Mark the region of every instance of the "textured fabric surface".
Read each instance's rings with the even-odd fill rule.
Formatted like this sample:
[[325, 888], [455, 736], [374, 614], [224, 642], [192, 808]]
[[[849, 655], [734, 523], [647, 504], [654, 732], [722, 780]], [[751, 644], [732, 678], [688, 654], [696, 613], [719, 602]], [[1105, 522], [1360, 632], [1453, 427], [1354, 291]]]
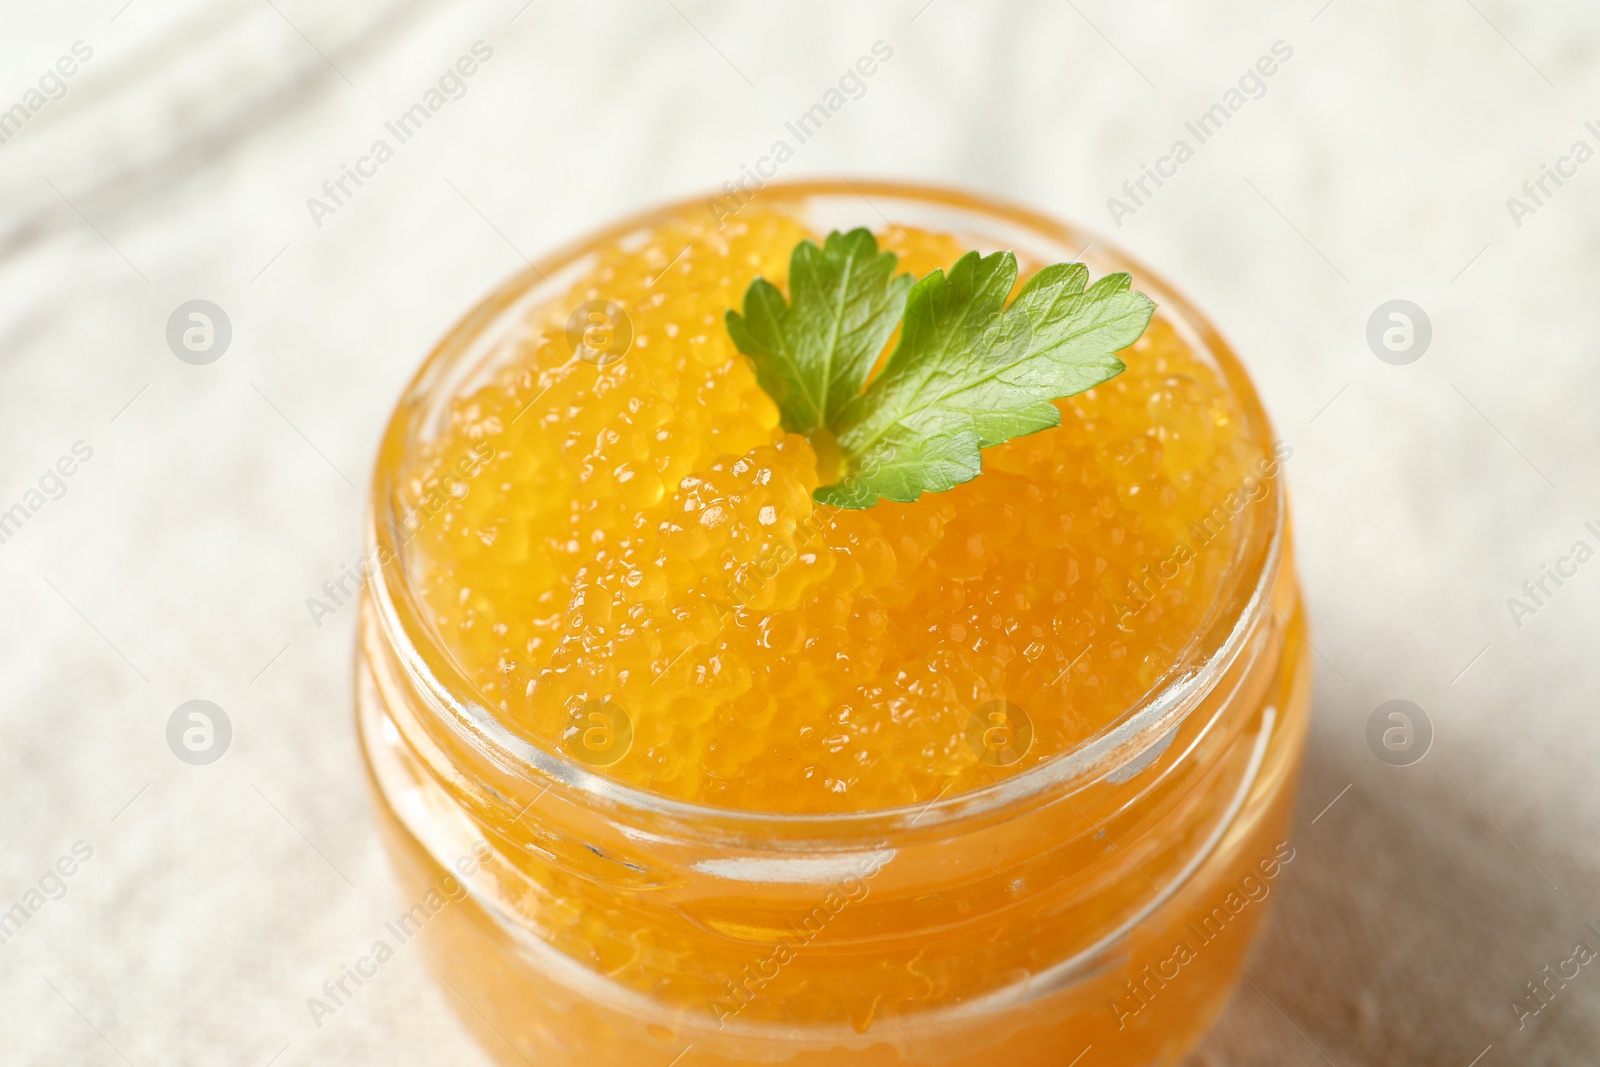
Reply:
[[[41, 903], [0, 948], [0, 1064], [485, 1064], [416, 954], [398, 959], [319, 1029], [304, 1002], [402, 906], [368, 812], [350, 714], [353, 610], [314, 622], [305, 602], [359, 555], [362, 492], [381, 425], [406, 377], [453, 319], [528, 258], [623, 214], [733, 180], [880, 39], [894, 55], [782, 171], [941, 181], [1016, 200], [1103, 230], [1184, 288], [1238, 347], [1295, 455], [1287, 466], [1318, 656], [1315, 720], [1289, 867], [1248, 975], [1196, 1064], [1591, 1064], [1600, 1045], [1600, 963], [1584, 966], [1521, 1024], [1510, 1003], [1600, 925], [1600, 727], [1600, 562], [1576, 563], [1575, 541], [1600, 549], [1597, 438], [1600, 234], [1600, 110], [1600, 11], [1577, 0], [1350, 0], [1204, 4], [948, 0], [759, 6], [680, 0], [326, 4], [72, 0], [0, 13], [0, 108], [22, 101], [27, 119], [0, 147], [0, 503], [29, 514], [0, 546], [0, 906]], [[332, 215], [306, 206], [480, 40], [493, 56]], [[196, 698], [224, 708], [233, 730], [225, 758], [203, 767], [175, 759], [165, 732], [174, 708]], [[165, 335], [174, 308], [196, 298], [224, 308], [233, 334], [223, 358], [202, 367], [175, 359]], [[1410, 699], [1433, 725], [1427, 758], [1403, 768], [1380, 761], [1366, 738], [1374, 708]], [[1398, 298], [1426, 310], [1432, 343], [1408, 366], [1379, 360], [1366, 337], [1374, 310]], [[1239, 106], [1203, 144], [1186, 128], [1233, 90]], [[1293, 52], [1268, 78], [1240, 80], [1280, 40]], [[1170, 171], [1162, 186], [1123, 193], [1145, 163]], [[1160, 161], [1180, 138], [1195, 149], [1182, 163]], [[1569, 574], [1531, 598], [1547, 565]]]

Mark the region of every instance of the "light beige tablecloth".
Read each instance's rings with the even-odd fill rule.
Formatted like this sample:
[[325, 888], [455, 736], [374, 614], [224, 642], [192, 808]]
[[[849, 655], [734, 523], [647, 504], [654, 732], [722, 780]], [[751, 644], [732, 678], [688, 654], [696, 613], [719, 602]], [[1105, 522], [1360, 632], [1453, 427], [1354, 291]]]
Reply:
[[[1184, 287], [1238, 345], [1295, 455], [1288, 467], [1319, 662], [1313, 735], [1289, 867], [1249, 977], [1195, 1062], [1218, 1065], [1562, 1065], [1595, 1063], [1600, 1047], [1600, 964], [1586, 966], [1521, 1027], [1510, 1003], [1599, 923], [1600, 563], [1587, 562], [1516, 619], [1507, 604], [1599, 527], [1600, 163], [1572, 156], [1575, 141], [1600, 149], [1600, 10], [1576, 0], [1350, 0], [1204, 4], [948, 0], [758, 6], [695, 0], [326, 3], [75, 0], [0, 13], [0, 107], [24, 104], [0, 148], [0, 508], [22, 503], [27, 517], [0, 546], [0, 908], [40, 903], [0, 948], [0, 1064], [485, 1064], [417, 957], [400, 961], [319, 1030], [304, 1003], [400, 904], [366, 807], [349, 707], [352, 611], [314, 624], [304, 603], [358, 555], [362, 493], [381, 423], [413, 367], [460, 312], [528, 258], [622, 214], [733, 179], [879, 40], [893, 56], [785, 167], [785, 176], [842, 173], [948, 182], [1019, 200], [1103, 230]], [[329, 215], [306, 207], [479, 40], [492, 54], [414, 137]], [[1386, 766], [1366, 743], [1368, 715], [1391, 698], [1422, 706], [1436, 737], [1420, 764]], [[1394, 298], [1414, 301], [1432, 322], [1431, 347], [1409, 366], [1381, 362], [1366, 343], [1368, 316]], [[234, 735], [221, 762], [191, 767], [168, 750], [168, 717], [193, 698], [223, 707]], [[168, 317], [193, 298], [224, 308], [233, 339], [216, 363], [190, 366], [168, 350]], [[1202, 145], [1188, 129], [1279, 43], [1288, 52]], [[1176, 173], [1128, 200], [1145, 163]], [[1160, 162], [1180, 137], [1196, 149], [1181, 165]]]

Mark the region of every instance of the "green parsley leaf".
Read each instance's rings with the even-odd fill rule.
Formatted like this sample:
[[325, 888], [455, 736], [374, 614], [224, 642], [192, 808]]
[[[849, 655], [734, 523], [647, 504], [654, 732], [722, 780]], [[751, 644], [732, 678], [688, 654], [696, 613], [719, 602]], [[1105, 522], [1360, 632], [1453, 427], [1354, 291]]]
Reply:
[[726, 315], [727, 327], [738, 348], [753, 360], [760, 385], [778, 404], [784, 429], [805, 435], [833, 423], [841, 409], [857, 395], [901, 317], [912, 280], [910, 275], [894, 275], [898, 259], [893, 252], [880, 252], [872, 234], [864, 228], [845, 233], [831, 232], [821, 247], [811, 240], [802, 241], [791, 253], [788, 302], [774, 285], [758, 277], [745, 292], [743, 315], [731, 310]]
[[[1154, 312], [1153, 301], [1132, 289], [1129, 274], [1112, 274], [1088, 286], [1088, 269], [1079, 263], [1050, 265], [1037, 272], [1007, 306], [1019, 270], [1013, 253], [965, 254], [949, 271], [935, 270], [905, 291], [892, 253], [879, 253], [870, 233], [860, 230], [830, 235], [821, 250], [809, 240], [796, 248], [791, 264], [792, 306], [768, 283], [758, 278], [746, 294], [744, 318], [728, 313], [729, 330], [739, 348], [755, 361], [758, 379], [780, 405], [786, 430], [807, 433], [823, 428], [835, 436], [841, 455], [841, 479], [814, 492], [819, 503], [861, 509], [883, 500], [914, 501], [924, 492], [942, 492], [981, 474], [981, 449], [1060, 424], [1060, 412], [1053, 402], [1096, 386], [1125, 369], [1115, 353], [1140, 337]], [[879, 375], [865, 382], [895, 324], [903, 300], [900, 340]]]

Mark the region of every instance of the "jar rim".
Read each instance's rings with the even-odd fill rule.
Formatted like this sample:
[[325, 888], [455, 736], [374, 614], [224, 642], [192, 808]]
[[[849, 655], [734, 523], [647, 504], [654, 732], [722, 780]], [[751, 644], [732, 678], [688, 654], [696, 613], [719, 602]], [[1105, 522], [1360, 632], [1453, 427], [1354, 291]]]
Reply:
[[[366, 524], [368, 557], [374, 560], [366, 585], [377, 623], [417, 692], [461, 735], [506, 769], [545, 791], [558, 789], [576, 802], [706, 827], [716, 825], [738, 835], [760, 826], [763, 841], [869, 839], [915, 827], [924, 830], [1020, 805], [1053, 790], [1067, 795], [1132, 765], [1170, 734], [1242, 657], [1253, 654], [1249, 637], [1265, 613], [1283, 560], [1288, 510], [1280, 477], [1262, 479], [1267, 493], [1254, 503], [1248, 528], [1238, 540], [1207, 620], [1190, 635], [1189, 644], [1145, 694], [1081, 743], [1028, 769], [981, 787], [919, 804], [839, 812], [777, 812], [723, 807], [676, 799], [608, 777], [518, 732], [476, 697], [477, 689], [442, 645], [405, 570], [399, 527], [398, 469], [418, 431], [424, 408], [448, 370], [499, 317], [595, 247], [684, 213], [703, 202], [694, 196], [640, 212], [553, 250], [504, 282], [450, 328], [409, 382], [383, 434], [372, 480]], [[1272, 426], [1244, 366], [1206, 317], [1154, 272], [1096, 234], [1019, 205], [942, 186], [841, 178], [765, 183], [761, 196], [801, 202], [829, 197], [863, 199], [893, 227], [877, 203], [891, 199], [1004, 223], [1080, 252], [1077, 257], [1100, 271], [1128, 271], [1198, 356], [1209, 359], [1238, 404], [1252, 435], [1270, 448]]]

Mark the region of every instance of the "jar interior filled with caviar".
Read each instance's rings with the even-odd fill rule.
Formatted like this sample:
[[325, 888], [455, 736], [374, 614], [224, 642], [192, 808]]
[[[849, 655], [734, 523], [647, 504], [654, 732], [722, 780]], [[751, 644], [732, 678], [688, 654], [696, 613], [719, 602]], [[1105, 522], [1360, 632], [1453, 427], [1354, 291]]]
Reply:
[[[611, 228], [533, 266], [468, 314], [427, 361], [393, 416], [375, 471], [357, 709], [382, 822], [408, 892], [433, 900], [425, 943], [462, 1016], [494, 1057], [554, 1064], [1069, 1064], [1166, 1064], [1179, 1060], [1221, 1009], [1292, 851], [1286, 828], [1307, 725], [1308, 652], [1289, 544], [1283, 474], [1292, 451], [1276, 441], [1244, 370], [1207, 322], [1149, 271], [1059, 222], [945, 191], [849, 182], [770, 186], [756, 195], [687, 202]], [[813, 495], [839, 460], [831, 438], [790, 432], [725, 322], [757, 277], [785, 289], [796, 245], [862, 226], [914, 278], [949, 269], [967, 252], [1014, 251], [1021, 285], [1045, 264], [1082, 260], [1094, 277], [1125, 270], [1157, 308], [1115, 378], [1059, 402], [1057, 425], [983, 450], [982, 474], [947, 491], [863, 508], [825, 506]]]

